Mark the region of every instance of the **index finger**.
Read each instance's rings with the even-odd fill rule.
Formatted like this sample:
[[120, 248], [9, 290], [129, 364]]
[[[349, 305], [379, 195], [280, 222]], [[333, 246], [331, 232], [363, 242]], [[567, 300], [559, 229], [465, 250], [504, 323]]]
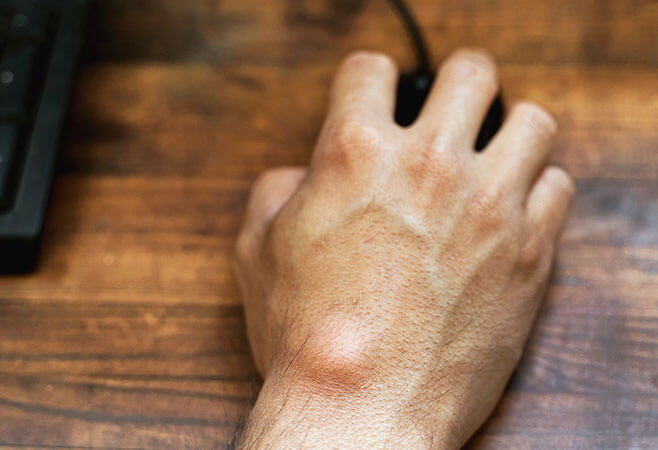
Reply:
[[358, 114], [365, 119], [376, 118], [393, 123], [393, 117], [395, 102], [396, 85], [398, 77], [398, 70], [396, 65], [390, 57], [381, 53], [362, 51], [352, 54], [344, 60], [337, 72], [331, 90], [329, 110], [327, 120], [331, 120], [353, 113]]

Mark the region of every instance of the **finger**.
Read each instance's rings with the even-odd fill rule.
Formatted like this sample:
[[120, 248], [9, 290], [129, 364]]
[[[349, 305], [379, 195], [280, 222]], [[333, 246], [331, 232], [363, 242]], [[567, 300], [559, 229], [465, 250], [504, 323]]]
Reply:
[[298, 188], [306, 174], [307, 169], [302, 167], [284, 167], [269, 170], [261, 175], [253, 185], [248, 204], [246, 216], [243, 228], [243, 232], [254, 237], [260, 236], [264, 230]]
[[569, 175], [561, 168], [554, 166], [549, 166], [544, 169], [534, 185], [528, 197], [526, 206], [527, 214], [532, 223], [539, 229], [544, 231], [550, 239], [556, 239], [564, 223], [569, 206], [573, 198], [575, 190], [573, 181]]
[[395, 94], [398, 75], [398, 70], [392, 59], [385, 54], [372, 52], [361, 51], [352, 54], [345, 59], [336, 73], [331, 90], [328, 120], [339, 118], [347, 114], [354, 113], [365, 118], [384, 119], [393, 123], [393, 114], [395, 103]]
[[554, 118], [542, 108], [530, 102], [519, 102], [514, 105], [508, 115], [501, 129], [482, 153], [478, 155], [487, 171], [493, 172], [494, 176], [500, 176], [520, 184], [523, 188], [518, 191], [520, 196], [524, 198], [540, 170], [545, 166], [550, 150], [553, 137], [557, 131], [557, 124]]
[[499, 89], [497, 72], [494, 60], [489, 54], [481, 50], [473, 49], [460, 49], [448, 57], [443, 63], [423, 109], [415, 127], [433, 133], [439, 132], [443, 136], [447, 136], [464, 148], [473, 149], [478, 134], [488, 110]]

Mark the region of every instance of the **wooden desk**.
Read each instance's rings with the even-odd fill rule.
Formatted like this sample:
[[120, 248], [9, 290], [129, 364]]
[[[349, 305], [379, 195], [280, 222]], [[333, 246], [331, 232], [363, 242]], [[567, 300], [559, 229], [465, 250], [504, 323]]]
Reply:
[[[402, 30], [384, 1], [142, 0], [100, 0], [92, 19], [93, 37], [80, 81], [49, 214], [41, 266], [35, 274], [23, 277], [0, 277], [0, 445], [148, 448], [211, 448], [220, 446], [249, 406], [260, 385], [246, 344], [240, 302], [228, 262], [251, 180], [267, 166], [306, 163], [323, 116], [327, 83], [342, 56], [356, 48], [386, 49], [409, 68], [412, 55]], [[553, 158], [577, 177], [578, 195], [560, 249], [556, 273], [524, 359], [497, 411], [473, 441], [474, 448], [658, 448], [658, 141], [658, 5], [654, 0], [516, 1], [411, 0], [438, 56], [461, 44], [485, 46], [497, 55], [507, 99], [525, 96], [544, 104], [557, 115], [562, 127]]]

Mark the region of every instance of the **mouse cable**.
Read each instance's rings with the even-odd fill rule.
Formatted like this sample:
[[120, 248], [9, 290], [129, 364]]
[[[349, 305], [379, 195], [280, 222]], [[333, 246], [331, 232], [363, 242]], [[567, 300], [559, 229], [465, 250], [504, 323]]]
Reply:
[[432, 70], [430, 61], [431, 61], [424, 36], [416, 20], [408, 6], [404, 0], [389, 0], [389, 3], [399, 16], [408, 32], [416, 51], [419, 67], [419, 71], [425, 72], [429, 72]]

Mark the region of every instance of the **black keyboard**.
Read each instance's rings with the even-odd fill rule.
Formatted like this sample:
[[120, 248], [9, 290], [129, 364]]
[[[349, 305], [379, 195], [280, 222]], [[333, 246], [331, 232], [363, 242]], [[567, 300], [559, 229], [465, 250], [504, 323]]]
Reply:
[[31, 270], [36, 264], [45, 211], [47, 204], [60, 136], [66, 118], [77, 58], [82, 45], [87, 8], [87, 0], [0, 0], [0, 272], [23, 272]]

